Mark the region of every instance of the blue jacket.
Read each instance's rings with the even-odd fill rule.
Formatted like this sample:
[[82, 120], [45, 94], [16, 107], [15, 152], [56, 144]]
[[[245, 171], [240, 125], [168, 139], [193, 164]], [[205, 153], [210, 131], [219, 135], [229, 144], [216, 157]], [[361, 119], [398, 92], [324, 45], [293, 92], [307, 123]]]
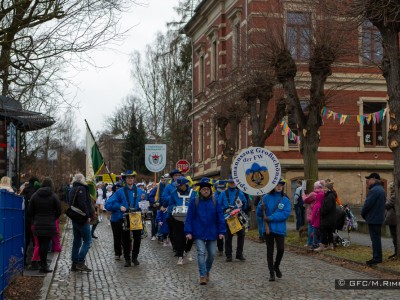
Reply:
[[257, 207], [256, 213], [258, 217], [263, 217], [263, 211], [259, 208], [262, 202], [266, 208], [266, 216], [270, 218], [269, 227], [271, 232], [277, 234], [286, 236], [286, 220], [290, 217], [291, 207], [290, 201], [286, 195], [282, 197], [280, 193], [272, 192], [274, 193], [264, 195], [259, 203]]
[[178, 194], [181, 195], [187, 196], [191, 193], [190, 199], [186, 199], [185, 204], [185, 206], [188, 206], [191, 200], [197, 196], [197, 193], [188, 186], [185, 192], [182, 191], [178, 189], [175, 189], [170, 198], [170, 200], [168, 204], [168, 212], [171, 213], [172, 213], [173, 208], [176, 206], [182, 206], [183, 204], [183, 198], [179, 197]]
[[162, 226], [160, 226], [159, 231], [159, 233], [164, 234], [168, 234], [169, 232], [169, 227], [167, 221], [168, 214], [167, 211], [163, 211], [159, 210], [157, 212], [156, 221], [157, 225], [159, 222], [163, 222]]
[[[113, 222], [117, 222], [123, 218], [123, 213], [120, 209], [121, 205], [128, 209], [131, 208], [139, 210], [139, 202], [143, 193], [143, 191], [139, 188], [137, 188], [137, 195], [134, 196], [134, 188], [130, 189], [126, 186], [127, 187], [121, 188], [115, 192], [105, 204], [105, 209], [111, 212], [111, 216], [110, 220]], [[126, 199], [125, 192], [124, 193], [125, 188], [127, 190], [129, 199]]]
[[152, 189], [151, 190], [149, 194], [148, 192], [148, 199], [151, 205], [153, 205], [156, 201], [155, 197], [157, 192], [157, 186]]
[[237, 192], [237, 198], [239, 198], [242, 202], [243, 203], [242, 210], [246, 210], [248, 205], [247, 200], [243, 192], [236, 188], [232, 188], [228, 187], [227, 192], [228, 190], [229, 200], [226, 196], [226, 191], [221, 192], [219, 196], [221, 198], [217, 200], [221, 203], [222, 203], [223, 210], [227, 209], [229, 206], [233, 206], [237, 207], [235, 203], [235, 197]]
[[184, 230], [185, 234], [192, 234], [193, 239], [208, 240], [217, 240], [219, 234], [226, 234], [226, 227], [222, 209], [215, 199], [215, 205], [212, 196], [206, 199], [199, 196], [198, 204], [196, 207], [196, 198], [192, 198], [189, 205], [185, 223], [184, 226]]
[[[171, 184], [168, 184], [164, 189], [162, 193], [161, 200], [161, 205], [166, 208], [171, 200], [171, 196], [174, 192], [176, 189], [172, 182]], [[160, 192], [161, 194], [161, 189]]]
[[366, 200], [363, 207], [362, 206], [361, 215], [365, 220], [367, 224], [374, 224], [379, 225], [383, 224], [384, 220], [385, 206], [386, 199], [386, 195], [383, 188], [381, 184], [377, 183], [369, 187], [370, 189], [367, 195]]

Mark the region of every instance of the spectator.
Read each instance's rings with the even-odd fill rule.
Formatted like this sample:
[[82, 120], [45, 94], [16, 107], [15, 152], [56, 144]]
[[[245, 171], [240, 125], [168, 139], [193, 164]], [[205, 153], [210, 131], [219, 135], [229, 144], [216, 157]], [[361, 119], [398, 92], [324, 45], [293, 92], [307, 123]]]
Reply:
[[[319, 193], [323, 199], [324, 192], [323, 187], [323, 186], [320, 181], [316, 181], [314, 184], [314, 191], [307, 195], [303, 194], [302, 198], [306, 206], [306, 219], [308, 226], [308, 236], [307, 243], [304, 247], [312, 248], [316, 248], [316, 244], [318, 243], [319, 245], [319, 241], [318, 237], [315, 238], [317, 238], [315, 242], [314, 241], [314, 236], [320, 234], [314, 228], [311, 223], [313, 211], [314, 205], [315, 207], [316, 199], [316, 198]], [[322, 202], [321, 200], [321, 204], [322, 206]]]
[[390, 257], [387, 258], [392, 259], [396, 258], [398, 252], [397, 245], [397, 225], [395, 207], [395, 195], [394, 184], [392, 181], [389, 186], [390, 188], [390, 197], [386, 202], [385, 206], [386, 210], [385, 222], [384, 223], [389, 226], [390, 232], [394, 246], [394, 254], [389, 256]]
[[57, 234], [56, 225], [56, 220], [61, 216], [61, 205], [57, 195], [54, 192], [54, 184], [50, 178], [43, 179], [42, 187], [31, 197], [28, 214], [33, 221], [34, 229], [34, 236], [36, 236], [39, 245], [40, 265], [39, 272], [46, 273], [52, 272], [47, 264], [47, 260], [48, 246], [51, 238]]
[[11, 185], [11, 178], [6, 176], [3, 176], [0, 180], [0, 189], [4, 189], [12, 193], [14, 192], [14, 190]]
[[321, 207], [320, 214], [320, 222], [321, 242], [320, 247], [314, 250], [317, 251], [330, 250], [334, 250], [333, 233], [335, 229], [336, 219], [336, 200], [337, 196], [335, 191], [333, 189], [333, 183], [326, 183], [324, 189], [325, 193], [323, 202]]
[[296, 185], [297, 183], [297, 187], [296, 189], [293, 197], [293, 201], [296, 217], [296, 230], [298, 230], [304, 225], [304, 221], [305, 209], [303, 200], [302, 195], [303, 195], [302, 182], [301, 180], [297, 180]]
[[384, 221], [384, 217], [386, 197], [384, 190], [381, 184], [380, 177], [379, 173], [372, 173], [364, 178], [366, 178], [366, 183], [369, 189], [364, 205], [361, 211], [361, 215], [368, 225], [370, 237], [372, 242], [373, 255], [372, 259], [367, 261], [366, 264], [370, 266], [376, 265], [382, 262], [382, 253], [381, 232], [381, 228]]
[[91, 272], [92, 270], [86, 266], [85, 262], [86, 256], [91, 246], [92, 242], [90, 223], [91, 219], [95, 216], [95, 212], [93, 208], [92, 201], [90, 197], [89, 189], [86, 183], [85, 178], [82, 174], [78, 173], [73, 176], [72, 187], [69, 198], [71, 203], [75, 203], [75, 206], [85, 213], [88, 218], [87, 222], [83, 224], [80, 224], [72, 220], [73, 232], [73, 238], [72, 253], [71, 257], [72, 263], [71, 271], [78, 271]]

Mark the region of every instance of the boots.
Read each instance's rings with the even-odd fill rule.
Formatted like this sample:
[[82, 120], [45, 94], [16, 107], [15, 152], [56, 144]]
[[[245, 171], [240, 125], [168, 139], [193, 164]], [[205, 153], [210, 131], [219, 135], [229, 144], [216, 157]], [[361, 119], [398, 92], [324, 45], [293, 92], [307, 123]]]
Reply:
[[131, 263], [130, 259], [126, 259], [125, 262], [124, 267], [131, 267]]
[[71, 271], [76, 272], [74, 271], [78, 271], [77, 267], [77, 263], [75, 263], [73, 262], [71, 266]]
[[282, 278], [282, 274], [279, 268], [279, 266], [275, 265], [274, 268], [275, 274], [276, 272], [276, 277], [281, 278]]
[[76, 266], [77, 271], [89, 272], [93, 271], [91, 269], [86, 266], [84, 262], [80, 263], [79, 262]]
[[47, 261], [46, 263], [41, 263], [41, 265], [39, 271], [41, 273], [50, 273], [54, 270], [49, 269], [49, 266], [47, 265]]
[[138, 261], [137, 257], [133, 258], [132, 257], [132, 262], [135, 266], [139, 265], [139, 261]]
[[272, 270], [272, 272], [270, 272], [270, 276], [269, 281], [275, 281], [275, 274]]

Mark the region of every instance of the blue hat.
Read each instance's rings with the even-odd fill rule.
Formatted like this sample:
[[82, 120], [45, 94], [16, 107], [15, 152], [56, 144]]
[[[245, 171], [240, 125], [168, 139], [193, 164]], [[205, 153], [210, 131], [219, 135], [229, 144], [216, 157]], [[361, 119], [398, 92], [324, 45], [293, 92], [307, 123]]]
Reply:
[[218, 187], [216, 188], [225, 188], [226, 186], [227, 181], [223, 180], [220, 180], [218, 181], [216, 186]]
[[204, 177], [199, 181], [201, 182], [195, 183], [197, 184], [195, 185], [200, 187], [200, 189], [204, 187], [208, 187], [211, 188], [212, 186], [212, 182], [211, 184], [212, 180], [210, 178]]
[[176, 182], [174, 182], [174, 185], [177, 186], [189, 183], [189, 181], [186, 177], [182, 176], [181, 176], [177, 178]]
[[126, 172], [121, 174], [121, 177], [124, 178], [128, 176], [135, 176], [135, 178], [137, 173], [136, 172], [131, 170], [127, 170]]
[[172, 170], [169, 174], [169, 175], [171, 178], [176, 174], [181, 174], [182, 176], [182, 173], [179, 169], [176, 169]]
[[286, 184], [286, 180], [282, 178], [280, 178], [278, 184], [285, 185]]
[[233, 176], [229, 176], [228, 180], [225, 181], [228, 183], [234, 183], [234, 181], [232, 177]]
[[122, 187], [122, 184], [119, 182], [118, 182], [114, 185], [117, 187]]

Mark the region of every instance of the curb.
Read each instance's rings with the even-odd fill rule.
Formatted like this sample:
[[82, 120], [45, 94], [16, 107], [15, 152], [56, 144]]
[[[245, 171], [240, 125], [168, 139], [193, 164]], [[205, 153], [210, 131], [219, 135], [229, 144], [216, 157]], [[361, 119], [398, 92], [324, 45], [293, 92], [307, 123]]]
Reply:
[[[352, 263], [360, 266], [367, 267], [365, 263], [360, 262], [352, 260], [345, 258], [340, 257], [327, 253], [321, 253], [320, 251], [319, 255], [321, 255], [333, 258], [346, 262]], [[393, 275], [397, 275], [400, 276], [400, 272], [383, 267], [379, 266], [370, 267], [370, 268], [373, 269], [383, 272], [389, 273]], [[292, 248], [300, 250], [304, 253], [308, 253], [309, 251], [299, 246], [287, 243], [284, 244]]]
[[[47, 274], [52, 276], [45, 276], [43, 282], [39, 295], [39, 300], [46, 300], [50, 285], [54, 277], [55, 271], [56, 266], [61, 252], [57, 252], [53, 258], [50, 268], [53, 269], [53, 273]], [[70, 220], [67, 216], [66, 218], [67, 222], [66, 223], [62, 237], [61, 244], [63, 249], [65, 237], [66, 236], [65, 232], [70, 226]]]

